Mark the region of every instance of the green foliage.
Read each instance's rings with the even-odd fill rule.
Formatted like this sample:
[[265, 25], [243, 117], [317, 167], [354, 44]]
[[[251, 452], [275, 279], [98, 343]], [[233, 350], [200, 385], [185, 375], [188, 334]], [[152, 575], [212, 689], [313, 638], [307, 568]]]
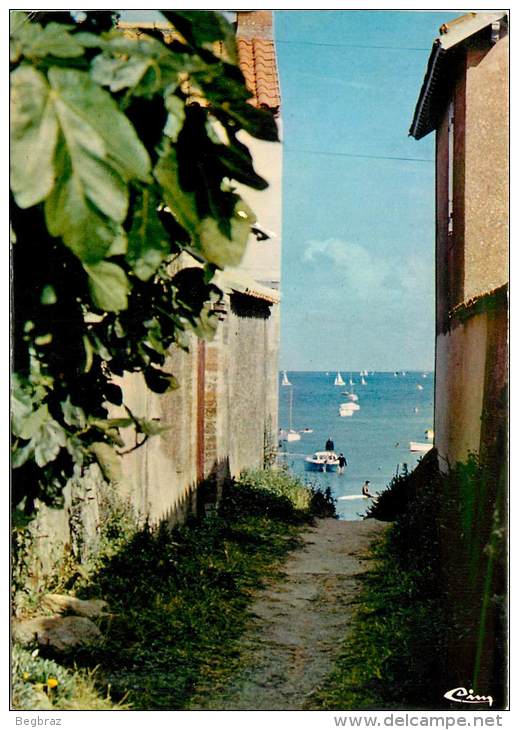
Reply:
[[[211, 282], [217, 268], [240, 263], [255, 215], [235, 191], [233, 180], [261, 190], [267, 183], [255, 172], [250, 154], [237, 135], [242, 130], [262, 139], [277, 140], [277, 127], [271, 112], [253, 108], [238, 65], [233, 29], [221, 15], [208, 11], [164, 11], [177, 32], [177, 40], [168, 45], [159, 32], [132, 38], [112, 26], [112, 12], [88, 12], [82, 22], [68, 13], [11, 13], [11, 157], [13, 297], [13, 433], [14, 503], [30, 515], [37, 499], [59, 507], [64, 484], [96, 459], [107, 478], [117, 478], [116, 452], [124, 447], [119, 430], [131, 426], [140, 444], [157, 429], [128, 411], [124, 419], [108, 419], [109, 404], [123, 405], [124, 395], [114, 378], [128, 372], [141, 372], [149, 389], [161, 394], [179, 386], [174, 375], [163, 370], [170, 346], [186, 347], [186, 332], [210, 339], [218, 321], [211, 308], [223, 293]], [[180, 271], [172, 264], [185, 251], [196, 257], [197, 265]]]
[[[241, 475], [238, 484], [243, 494], [248, 493], [244, 500], [248, 510], [253, 509], [251, 502], [255, 502], [258, 513], [262, 513], [264, 507], [259, 501], [260, 495], [264, 495], [266, 504], [272, 506], [276, 503], [271, 500], [273, 496], [279, 499], [278, 508], [284, 511], [285, 518], [290, 511], [304, 515], [311, 515], [315, 517], [336, 517], [335, 502], [330, 489], [323, 489], [318, 485], [303, 482], [287, 470], [282, 468], [260, 470], [248, 470]], [[236, 491], [235, 497], [239, 496], [241, 492]]]
[[101, 696], [95, 686], [95, 676], [93, 672], [73, 673], [53, 660], [41, 658], [37, 650], [30, 651], [15, 644], [12, 653], [12, 700], [15, 710], [122, 710], [130, 708], [120, 703], [115, 706], [108, 697]]

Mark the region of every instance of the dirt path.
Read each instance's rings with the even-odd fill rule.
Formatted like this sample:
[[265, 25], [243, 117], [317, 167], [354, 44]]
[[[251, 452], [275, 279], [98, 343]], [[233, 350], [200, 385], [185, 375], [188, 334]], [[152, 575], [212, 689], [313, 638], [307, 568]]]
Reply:
[[289, 557], [284, 569], [285, 577], [259, 593], [251, 608], [255, 618], [241, 643], [246, 668], [221, 692], [196, 707], [200, 709], [229, 710], [302, 710], [306, 699], [327, 676], [348, 630], [360, 586], [358, 576], [369, 569], [370, 561], [366, 554], [367, 548], [374, 537], [385, 529], [386, 524], [372, 519], [360, 521], [342, 521], [331, 519], [323, 519], [302, 535], [304, 546]]

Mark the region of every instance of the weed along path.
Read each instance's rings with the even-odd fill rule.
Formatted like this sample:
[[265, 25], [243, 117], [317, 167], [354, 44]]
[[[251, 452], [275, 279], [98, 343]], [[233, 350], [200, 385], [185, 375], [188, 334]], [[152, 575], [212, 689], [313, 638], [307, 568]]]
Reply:
[[372, 562], [367, 551], [372, 540], [386, 529], [387, 524], [371, 519], [360, 521], [341, 521], [330, 518], [317, 520], [316, 524], [302, 534], [303, 547], [291, 554], [283, 569], [284, 575], [257, 593], [251, 608], [254, 617], [240, 643], [242, 669], [218, 693], [204, 692], [193, 705], [192, 709], [237, 710], [302, 710], [309, 696], [325, 681], [349, 629], [355, 610], [362, 574], [369, 570]]

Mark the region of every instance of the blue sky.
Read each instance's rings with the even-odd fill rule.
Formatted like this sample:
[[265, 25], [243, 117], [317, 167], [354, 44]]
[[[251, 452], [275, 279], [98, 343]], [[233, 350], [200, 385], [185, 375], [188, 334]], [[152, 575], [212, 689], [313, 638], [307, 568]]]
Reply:
[[[432, 12], [345, 11], [275, 11], [275, 36], [281, 85], [284, 152], [282, 311], [281, 367], [289, 370], [432, 369], [434, 352], [434, 134], [418, 142], [407, 135], [432, 44], [441, 24], [456, 14]], [[375, 159], [360, 156], [416, 158], [423, 161]], [[338, 156], [337, 152], [360, 157]]]

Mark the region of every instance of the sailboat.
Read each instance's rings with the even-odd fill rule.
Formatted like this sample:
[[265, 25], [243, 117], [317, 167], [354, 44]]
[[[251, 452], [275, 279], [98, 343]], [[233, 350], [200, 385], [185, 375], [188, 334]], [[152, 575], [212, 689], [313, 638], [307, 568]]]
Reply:
[[364, 377], [361, 377], [361, 382], [360, 380], [361, 385], [366, 385], [367, 383]]
[[336, 376], [335, 378], [334, 385], [337, 386], [341, 386], [345, 385], [345, 382], [342, 377], [341, 373], [338, 371]]
[[352, 386], [354, 385], [354, 381], [353, 381], [351, 373], [350, 372], [349, 385]]
[[288, 386], [292, 384], [291, 383], [288, 379], [287, 372], [286, 369], [284, 372], [283, 370], [283, 375], [281, 384], [284, 386]]
[[296, 431], [292, 428], [292, 418], [293, 396], [293, 388], [289, 392], [289, 427], [287, 431], [282, 431], [280, 434], [281, 439], [288, 442], [292, 442], [301, 440], [301, 435]]

